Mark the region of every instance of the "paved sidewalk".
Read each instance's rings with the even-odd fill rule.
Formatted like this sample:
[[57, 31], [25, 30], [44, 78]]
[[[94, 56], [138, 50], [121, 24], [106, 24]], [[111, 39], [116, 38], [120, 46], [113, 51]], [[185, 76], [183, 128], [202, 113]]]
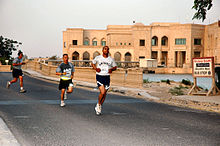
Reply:
[[14, 136], [8, 128], [4, 121], [3, 121], [1, 117], [0, 118], [0, 146], [20, 146], [20, 145], [17, 140], [16, 140]]
[[[177, 96], [172, 96], [172, 98], [166, 99], [158, 97], [152, 96], [145, 90], [144, 89], [132, 88], [117, 86], [111, 86], [111, 87], [109, 90], [110, 92], [117, 93], [125, 94], [136, 97], [149, 99], [157, 102], [170, 104], [174, 105], [181, 106], [198, 109], [209, 111], [212, 111], [220, 113], [220, 95], [214, 96], [193, 96], [189, 95]], [[47, 76], [41, 74], [35, 71], [31, 70], [23, 70], [23, 71], [32, 76], [35, 77], [58, 82], [59, 80], [59, 78]], [[90, 88], [94, 90], [97, 90], [97, 86], [96, 83], [91, 83], [82, 81], [74, 80], [73, 80], [76, 84], [76, 86], [78, 86]]]

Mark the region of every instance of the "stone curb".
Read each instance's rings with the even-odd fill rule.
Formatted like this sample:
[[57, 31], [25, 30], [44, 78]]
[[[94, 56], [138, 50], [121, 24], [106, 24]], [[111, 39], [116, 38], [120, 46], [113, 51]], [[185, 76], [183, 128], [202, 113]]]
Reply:
[[0, 146], [20, 146], [20, 145], [16, 139], [7, 126], [4, 121], [3, 121], [1, 117], [0, 118]]

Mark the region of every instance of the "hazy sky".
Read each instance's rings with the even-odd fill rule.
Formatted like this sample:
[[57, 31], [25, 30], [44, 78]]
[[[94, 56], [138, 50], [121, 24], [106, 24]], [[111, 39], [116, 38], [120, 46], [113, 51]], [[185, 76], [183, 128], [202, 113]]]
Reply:
[[67, 28], [75, 27], [89, 29], [106, 29], [106, 25], [132, 25], [132, 21], [141, 22], [146, 25], [148, 25], [153, 22], [169, 22], [192, 23], [207, 24], [215, 22], [220, 18], [220, 0], [213, 0], [214, 4], [213, 8], [208, 13], [207, 18], [204, 22], [196, 20], [192, 21], [191, 19], [195, 11], [190, 8], [193, 6], [193, 0], [0, 0], [0, 35], [19, 41], [23, 43], [20, 49], [29, 57], [41, 57], [57, 55], [61, 57], [62, 51], [62, 32]]

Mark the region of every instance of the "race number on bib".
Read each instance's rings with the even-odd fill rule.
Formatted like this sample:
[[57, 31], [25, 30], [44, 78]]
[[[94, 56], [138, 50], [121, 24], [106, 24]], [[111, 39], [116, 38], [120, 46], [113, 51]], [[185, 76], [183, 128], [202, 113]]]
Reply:
[[101, 71], [103, 73], [108, 73], [108, 66], [106, 65], [104, 66], [102, 66]]

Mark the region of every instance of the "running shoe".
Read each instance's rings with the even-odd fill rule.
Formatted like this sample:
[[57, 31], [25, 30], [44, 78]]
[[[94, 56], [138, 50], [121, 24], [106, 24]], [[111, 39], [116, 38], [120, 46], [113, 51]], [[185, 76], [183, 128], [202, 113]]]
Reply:
[[10, 82], [8, 80], [6, 87], [8, 90], [10, 87]]
[[101, 113], [101, 104], [100, 106], [97, 102], [97, 105], [95, 107], [96, 115], [100, 115]]
[[63, 102], [62, 100], [60, 106], [63, 107], [65, 106], [64, 100]]
[[25, 93], [27, 91], [23, 89], [22, 90], [21, 88], [20, 93]]

